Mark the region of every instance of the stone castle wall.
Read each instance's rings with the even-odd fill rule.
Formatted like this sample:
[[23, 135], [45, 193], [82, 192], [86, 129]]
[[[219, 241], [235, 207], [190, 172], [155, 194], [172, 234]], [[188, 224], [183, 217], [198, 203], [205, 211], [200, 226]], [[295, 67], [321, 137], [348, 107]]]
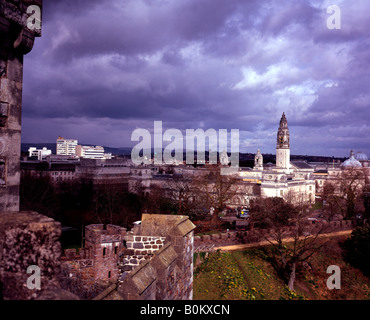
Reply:
[[[76, 281], [70, 287], [74, 288], [74, 292], [82, 298], [90, 299], [98, 295], [97, 289], [108, 288], [107, 296], [100, 292], [100, 296], [106, 299], [163, 300], [192, 299], [193, 289], [193, 231], [195, 227], [186, 216], [177, 216], [155, 215], [143, 214], [142, 225], [127, 233], [125, 228], [114, 226], [107, 226], [107, 230], [103, 230], [102, 225], [92, 225], [86, 227], [86, 240], [85, 247], [77, 251], [73, 249], [66, 250], [62, 258], [71, 282]], [[113, 291], [110, 287], [113, 282], [117, 286]]]
[[[31, 51], [36, 37], [41, 36], [41, 15], [34, 20], [40, 24], [37, 28], [31, 28], [29, 23], [30, 14], [28, 8], [33, 5], [32, 14], [42, 10], [42, 0], [0, 0], [0, 259], [0, 299], [12, 300], [78, 298], [61, 288], [85, 290], [84, 298], [102, 290], [107, 283], [116, 283], [117, 290], [110, 291], [110, 297], [131, 297], [141, 299], [191, 298], [193, 292], [187, 288], [192, 282], [192, 264], [189, 259], [192, 254], [192, 231], [195, 227], [185, 216], [157, 216], [153, 218], [149, 215], [143, 215], [143, 229], [140, 229], [142, 238], [127, 238], [130, 248], [125, 247], [126, 241], [126, 229], [116, 226], [108, 225], [105, 230], [102, 225], [93, 225], [86, 227], [85, 247], [78, 252], [67, 251], [65, 257], [61, 258], [61, 247], [59, 241], [61, 230], [60, 224], [51, 219], [33, 212], [19, 212], [21, 120], [23, 73], [23, 56]], [[31, 290], [25, 285], [29, 276], [26, 269], [32, 265], [40, 268], [43, 288]], [[126, 254], [125, 264], [132, 264], [132, 270], [123, 277], [119, 262], [123, 249], [134, 250], [133, 254]], [[132, 286], [127, 285], [131, 280]], [[153, 232], [147, 233], [151, 228]]]
[[193, 254], [194, 250], [193, 243], [193, 231], [182, 238], [176, 238], [176, 244], [180, 243], [180, 245], [175, 246], [175, 250], [180, 250], [180, 248], [186, 248], [179, 255], [180, 257], [177, 261], [177, 266], [185, 271], [179, 274], [176, 280], [177, 287], [174, 293], [175, 299], [188, 300], [193, 300]]
[[[4, 212], [0, 214], [0, 300], [62, 299], [77, 299], [77, 297], [62, 289], [58, 278], [61, 268], [60, 260], [61, 256], [61, 246], [59, 240], [61, 233], [61, 228], [60, 223], [34, 212]], [[35, 266], [39, 268], [41, 277], [40, 282], [40, 288], [29, 289], [27, 286], [28, 279], [32, 274], [26, 272], [30, 266]]]
[[85, 228], [85, 247], [89, 252], [90, 257], [94, 262], [92, 268], [93, 268], [94, 278], [106, 281], [117, 281], [119, 274], [117, 263], [119, 255], [123, 248], [123, 241], [126, 234], [126, 229], [118, 226], [111, 225], [107, 225], [105, 230], [103, 225], [90, 225]]
[[2, 0], [0, 3], [0, 212], [15, 212], [19, 211], [19, 196], [20, 166], [21, 122], [22, 97], [23, 79], [23, 56], [31, 51], [35, 37], [40, 36], [42, 30], [38, 29], [30, 30], [27, 26], [27, 8], [31, 5], [37, 5], [41, 11], [42, 4], [42, 0], [24, 0], [20, 1]]
[[126, 237], [126, 249], [122, 251], [123, 258], [121, 262], [121, 268], [122, 272], [127, 272], [132, 270], [136, 267], [142, 262], [146, 260], [151, 258], [156, 251], [163, 247], [165, 237], [148, 236], [141, 236], [130, 234]]

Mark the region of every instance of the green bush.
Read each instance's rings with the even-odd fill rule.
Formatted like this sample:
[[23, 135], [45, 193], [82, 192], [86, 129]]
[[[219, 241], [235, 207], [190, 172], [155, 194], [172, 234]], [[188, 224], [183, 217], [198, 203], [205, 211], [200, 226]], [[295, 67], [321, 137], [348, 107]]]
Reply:
[[366, 223], [366, 225], [358, 227], [352, 231], [351, 237], [344, 244], [346, 252], [346, 258], [350, 264], [351, 264], [355, 267], [360, 269], [366, 276], [370, 276], [370, 225]]

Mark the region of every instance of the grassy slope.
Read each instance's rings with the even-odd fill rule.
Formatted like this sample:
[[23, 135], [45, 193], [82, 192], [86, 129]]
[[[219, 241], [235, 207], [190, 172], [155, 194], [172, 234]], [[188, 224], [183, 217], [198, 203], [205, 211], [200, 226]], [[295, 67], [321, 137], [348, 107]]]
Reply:
[[[215, 253], [210, 255], [196, 270], [194, 274], [194, 300], [201, 300], [277, 300], [281, 299], [290, 300], [307, 299], [311, 300], [332, 299], [370, 299], [370, 294], [369, 290], [370, 282], [359, 270], [352, 267], [342, 259], [342, 250], [339, 244], [344, 238], [331, 239], [322, 250], [312, 257], [308, 264], [297, 272], [297, 279], [295, 283], [295, 293], [289, 290], [282, 280], [278, 278], [276, 272], [266, 259], [261, 250], [257, 248], [248, 250], [229, 253]], [[328, 265], [338, 265], [341, 269], [341, 290], [329, 290], [326, 285], [327, 278], [331, 275], [326, 273]]]

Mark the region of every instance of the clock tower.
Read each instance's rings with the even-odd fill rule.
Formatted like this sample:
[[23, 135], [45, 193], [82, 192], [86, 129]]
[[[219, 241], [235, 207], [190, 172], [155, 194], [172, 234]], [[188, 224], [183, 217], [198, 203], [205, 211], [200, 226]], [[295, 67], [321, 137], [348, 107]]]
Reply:
[[290, 141], [288, 125], [285, 113], [283, 113], [277, 134], [276, 160], [276, 167], [280, 169], [285, 169], [289, 170], [290, 168]]

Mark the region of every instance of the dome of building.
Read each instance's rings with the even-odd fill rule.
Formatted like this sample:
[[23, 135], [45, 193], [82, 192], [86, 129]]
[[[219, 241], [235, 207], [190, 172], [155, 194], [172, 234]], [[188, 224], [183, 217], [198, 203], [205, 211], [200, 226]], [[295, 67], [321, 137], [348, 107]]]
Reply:
[[365, 153], [359, 152], [358, 152], [355, 157], [358, 161], [367, 161], [368, 159], [367, 155]]
[[351, 151], [350, 158], [343, 162], [341, 166], [342, 167], [346, 168], [353, 167], [362, 167], [362, 164], [356, 159], [352, 150]]

